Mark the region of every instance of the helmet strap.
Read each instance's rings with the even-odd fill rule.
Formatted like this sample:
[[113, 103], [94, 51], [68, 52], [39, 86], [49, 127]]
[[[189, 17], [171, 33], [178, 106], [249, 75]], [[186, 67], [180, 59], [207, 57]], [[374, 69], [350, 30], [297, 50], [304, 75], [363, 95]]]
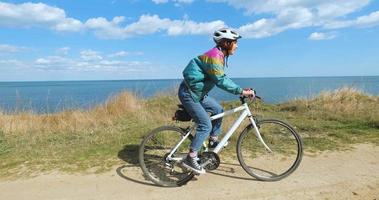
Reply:
[[228, 62], [229, 54], [229, 50], [227, 50], [221, 46], [219, 45], [217, 45], [216, 48], [217, 48], [224, 53], [224, 66], [228, 67]]

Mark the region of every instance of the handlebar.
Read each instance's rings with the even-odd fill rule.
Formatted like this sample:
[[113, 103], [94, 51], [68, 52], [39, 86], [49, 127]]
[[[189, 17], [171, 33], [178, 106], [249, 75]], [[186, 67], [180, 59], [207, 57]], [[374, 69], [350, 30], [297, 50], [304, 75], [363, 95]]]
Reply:
[[249, 98], [247, 99], [251, 99], [251, 101], [255, 101], [253, 100], [257, 99], [261, 100], [262, 98], [261, 97], [256, 95], [256, 91], [254, 90], [253, 90], [255, 95], [254, 96], [252, 99], [251, 96], [242, 96], [241, 94], [240, 99], [240, 100], [242, 104], [246, 103], [246, 99]]
[[[246, 103], [246, 99], [250, 99], [250, 97], [242, 96], [239, 97], [242, 104]], [[253, 101], [256, 99], [262, 100], [260, 99], [263, 99], [259, 96], [254, 96], [256, 97], [252, 98], [252, 102]]]

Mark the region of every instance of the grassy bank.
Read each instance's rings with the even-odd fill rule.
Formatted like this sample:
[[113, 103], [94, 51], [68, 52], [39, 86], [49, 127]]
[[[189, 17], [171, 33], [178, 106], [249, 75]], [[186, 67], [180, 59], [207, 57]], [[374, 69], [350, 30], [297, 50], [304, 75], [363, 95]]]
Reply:
[[[161, 94], [146, 100], [141, 100], [127, 91], [109, 99], [105, 104], [87, 111], [74, 110], [54, 114], [38, 115], [31, 113], [17, 113], [10, 115], [0, 113], [0, 177], [19, 177], [57, 170], [68, 172], [101, 172], [121, 163], [137, 164], [137, 149], [142, 137], [151, 129], [164, 124], [187, 125], [171, 121], [171, 117], [175, 110], [178, 102], [177, 97], [173, 94]], [[328, 150], [337, 150], [349, 148], [353, 143], [370, 143], [379, 144], [379, 97], [367, 95], [355, 89], [349, 88], [344, 88], [335, 91], [323, 92], [313, 99], [300, 99], [277, 105], [267, 104], [258, 102], [250, 106], [257, 111], [259, 117], [284, 119], [293, 125], [303, 138], [306, 153], [310, 153]], [[238, 101], [222, 103], [226, 109], [239, 105]], [[229, 117], [224, 120], [225, 130], [235, 118]], [[226, 154], [235, 152], [234, 145], [229, 145]], [[232, 144], [236, 140], [237, 136], [233, 136]]]

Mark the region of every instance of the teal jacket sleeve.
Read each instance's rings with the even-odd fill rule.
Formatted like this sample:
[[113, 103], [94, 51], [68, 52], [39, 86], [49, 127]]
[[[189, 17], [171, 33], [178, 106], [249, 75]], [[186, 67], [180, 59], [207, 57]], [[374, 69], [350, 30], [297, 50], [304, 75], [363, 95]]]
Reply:
[[243, 89], [238, 85], [231, 80], [231, 79], [227, 77], [224, 71], [224, 66], [220, 65], [212, 64], [206, 64], [204, 67], [206, 72], [208, 76], [216, 85], [218, 87], [226, 91], [236, 95], [242, 94]]

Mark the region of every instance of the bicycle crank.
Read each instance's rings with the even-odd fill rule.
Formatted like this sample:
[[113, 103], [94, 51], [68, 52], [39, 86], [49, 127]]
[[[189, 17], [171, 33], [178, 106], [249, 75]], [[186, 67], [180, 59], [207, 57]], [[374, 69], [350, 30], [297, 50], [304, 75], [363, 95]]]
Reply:
[[205, 169], [210, 171], [214, 170], [218, 168], [220, 164], [220, 160], [219, 155], [213, 152], [204, 152], [199, 156], [200, 158], [200, 163], [204, 168]]

